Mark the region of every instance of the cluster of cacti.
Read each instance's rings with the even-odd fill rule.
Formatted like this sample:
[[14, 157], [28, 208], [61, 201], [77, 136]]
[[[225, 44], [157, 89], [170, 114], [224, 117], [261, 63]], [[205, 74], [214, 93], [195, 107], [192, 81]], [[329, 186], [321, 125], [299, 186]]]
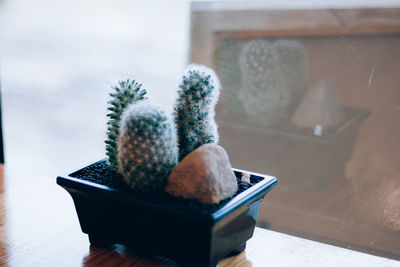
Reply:
[[217, 48], [215, 55], [215, 64], [218, 68], [217, 71], [223, 88], [226, 88], [222, 96], [222, 100], [223, 106], [227, 108], [229, 112], [240, 114], [244, 112], [243, 104], [239, 96], [239, 92], [241, 89], [240, 68], [238, 62], [240, 51], [240, 47], [235, 40], [227, 39], [223, 39], [221, 43]]
[[[291, 116], [294, 110], [301, 98], [307, 85], [308, 68], [307, 63], [307, 56], [304, 48], [300, 42], [292, 40], [280, 40], [273, 42], [263, 39], [255, 39], [247, 42], [242, 47], [240, 52], [237, 52], [239, 44], [233, 45], [231, 42], [223, 41], [217, 51], [216, 58], [218, 70], [221, 77], [221, 81], [224, 87], [224, 106], [228, 107], [231, 111], [236, 107], [235, 112], [239, 111], [242, 105], [245, 114], [247, 114], [250, 120], [262, 125], [275, 125], [287, 121]], [[233, 55], [233, 53], [239, 54], [238, 58]], [[228, 100], [233, 106], [227, 104]]]
[[106, 146], [106, 155], [108, 156], [109, 162], [115, 171], [119, 171], [118, 164], [117, 156], [118, 144], [118, 140], [120, 129], [120, 120], [123, 112], [129, 104], [135, 103], [140, 100], [146, 99], [146, 90], [141, 88], [142, 85], [133, 80], [132, 81], [128, 79], [129, 80], [119, 81], [118, 86], [112, 87], [113, 91], [110, 95], [112, 99], [108, 102], [110, 106], [109, 105], [108, 109], [110, 113], [106, 115], [110, 118], [107, 123], [107, 139], [105, 140]]
[[145, 101], [141, 101], [128, 107], [124, 113], [121, 122], [121, 129], [119, 137], [118, 150], [118, 160], [120, 171], [126, 181], [135, 192], [142, 193], [156, 192], [164, 190], [169, 174], [176, 165], [178, 161], [178, 152], [176, 132], [171, 117], [159, 108]]
[[121, 81], [118, 86], [114, 87], [115, 92], [111, 93], [112, 99], [108, 109], [112, 112], [106, 116], [110, 118], [108, 122], [108, 138], [105, 142], [109, 161], [114, 170], [122, 174], [126, 183], [130, 185], [133, 190], [139, 193], [162, 191], [166, 185], [169, 174], [177, 164], [179, 159], [183, 159], [188, 154], [204, 144], [217, 143], [219, 138], [217, 131], [217, 126], [214, 119], [215, 113], [215, 106], [219, 97], [220, 87], [218, 79], [212, 69], [198, 65], [191, 65], [179, 87], [178, 97], [175, 107], [175, 125], [173, 119], [162, 110], [147, 101], [138, 101], [145, 99], [146, 92], [136, 81]]
[[215, 106], [218, 100], [220, 89], [219, 81], [213, 70], [204, 66], [196, 65], [190, 65], [188, 71], [179, 87], [178, 96], [175, 106], [175, 120], [177, 129], [179, 149], [179, 158], [182, 159], [188, 154], [204, 144], [213, 143], [218, 143], [219, 137], [214, 117], [215, 115]]

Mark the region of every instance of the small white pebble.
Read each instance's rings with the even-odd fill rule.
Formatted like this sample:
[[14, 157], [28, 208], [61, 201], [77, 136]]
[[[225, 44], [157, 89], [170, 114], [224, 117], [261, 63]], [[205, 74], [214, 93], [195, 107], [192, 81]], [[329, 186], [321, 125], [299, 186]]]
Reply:
[[251, 183], [250, 180], [250, 175], [251, 177], [250, 173], [244, 172], [242, 174], [241, 181], [244, 183], [250, 184]]
[[315, 126], [314, 131], [314, 135], [317, 136], [322, 136], [323, 129], [322, 125], [319, 124]]

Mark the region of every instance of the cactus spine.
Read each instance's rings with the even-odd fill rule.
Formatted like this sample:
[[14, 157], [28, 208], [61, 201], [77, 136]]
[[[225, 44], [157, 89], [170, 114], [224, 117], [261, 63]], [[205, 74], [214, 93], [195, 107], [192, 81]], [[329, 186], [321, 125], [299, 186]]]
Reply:
[[179, 156], [181, 160], [188, 154], [197, 148], [204, 144], [211, 143], [218, 143], [219, 138], [215, 121], [215, 106], [218, 100], [220, 89], [219, 81], [213, 70], [201, 65], [190, 65], [186, 74], [179, 88], [177, 101], [175, 105], [175, 120], [177, 128], [179, 147]]
[[119, 171], [117, 156], [118, 152], [118, 139], [120, 128], [120, 123], [121, 115], [128, 105], [136, 102], [140, 100], [146, 99], [146, 90], [141, 88], [142, 85], [133, 80], [129, 80], [119, 81], [118, 86], [112, 87], [113, 91], [110, 95], [112, 99], [108, 102], [110, 106], [107, 108], [110, 112], [106, 115], [110, 118], [107, 123], [107, 139], [105, 140], [106, 146], [106, 155], [108, 156], [109, 162], [115, 171]]
[[172, 119], [163, 111], [159, 108], [145, 101], [130, 105], [124, 113], [121, 122], [121, 129], [118, 146], [118, 161], [121, 173], [126, 181], [136, 193], [147, 193], [163, 191], [170, 173], [178, 162], [178, 150], [176, 136], [176, 131]]

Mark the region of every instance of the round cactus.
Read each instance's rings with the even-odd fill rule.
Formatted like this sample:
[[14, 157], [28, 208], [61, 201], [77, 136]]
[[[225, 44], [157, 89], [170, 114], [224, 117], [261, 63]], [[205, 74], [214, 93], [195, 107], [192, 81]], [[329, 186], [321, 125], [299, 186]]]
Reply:
[[283, 79], [283, 74], [281, 70], [279, 57], [273, 45], [266, 40], [260, 39], [256, 39], [248, 42], [244, 45], [241, 52], [239, 61], [241, 70], [242, 80], [242, 89], [240, 93], [244, 108], [250, 119], [257, 123], [265, 125], [274, 125], [279, 123], [284, 120], [289, 119], [288, 109], [291, 99], [291, 93], [285, 86]]
[[124, 113], [121, 122], [121, 129], [118, 146], [118, 161], [121, 173], [126, 181], [136, 193], [146, 193], [163, 191], [170, 173], [178, 162], [178, 152], [175, 127], [171, 118], [162, 110], [156, 106], [152, 105], [146, 101], [142, 101], [128, 107]]
[[214, 71], [207, 67], [200, 65], [190, 65], [188, 69], [187, 74], [183, 77], [183, 81], [179, 87], [178, 98], [175, 107], [175, 120], [177, 129], [179, 148], [179, 156], [181, 160], [188, 154], [204, 144], [211, 143], [218, 143], [219, 137], [217, 130], [217, 126], [214, 118], [215, 114], [215, 106], [218, 100], [220, 89], [219, 81]]
[[146, 99], [146, 90], [141, 88], [142, 85], [133, 80], [128, 80], [123, 81], [119, 81], [119, 85], [112, 87], [113, 91], [110, 95], [112, 99], [108, 103], [111, 105], [107, 109], [111, 112], [106, 115], [110, 118], [107, 123], [107, 139], [105, 140], [106, 146], [106, 154], [108, 157], [109, 162], [113, 169], [118, 172], [119, 170], [117, 157], [118, 139], [120, 127], [120, 122], [121, 116], [123, 112], [128, 105], [141, 100]]

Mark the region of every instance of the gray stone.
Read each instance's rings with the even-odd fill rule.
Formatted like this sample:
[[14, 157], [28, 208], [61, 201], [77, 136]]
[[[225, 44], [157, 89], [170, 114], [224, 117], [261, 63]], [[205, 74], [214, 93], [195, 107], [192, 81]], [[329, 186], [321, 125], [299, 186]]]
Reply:
[[314, 128], [319, 125], [322, 128], [334, 126], [341, 122], [344, 117], [340, 100], [338, 88], [330, 80], [320, 80], [316, 85], [307, 91], [303, 99], [296, 110], [292, 118], [292, 122], [299, 128]]
[[222, 147], [215, 144], [205, 144], [189, 154], [175, 167], [169, 177], [165, 191], [173, 196], [180, 197], [187, 199], [194, 199], [200, 202], [209, 204], [214, 203], [218, 203], [222, 200], [233, 196], [238, 190], [237, 182], [226, 152]]

